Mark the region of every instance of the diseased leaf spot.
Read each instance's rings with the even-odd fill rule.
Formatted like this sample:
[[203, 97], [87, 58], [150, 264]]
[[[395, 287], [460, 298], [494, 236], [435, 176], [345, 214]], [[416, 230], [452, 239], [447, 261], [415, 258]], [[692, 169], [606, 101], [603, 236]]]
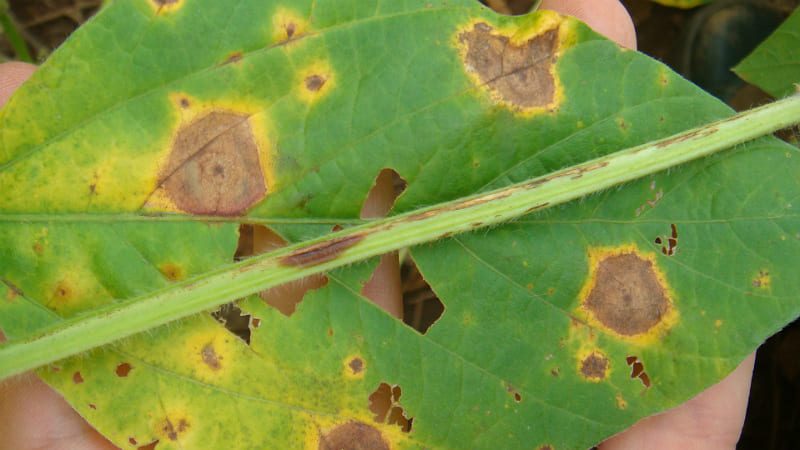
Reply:
[[66, 302], [72, 299], [74, 295], [73, 289], [70, 283], [66, 280], [61, 280], [56, 286], [54, 290], [53, 297], [55, 301], [62, 302]]
[[760, 270], [756, 277], [752, 281], [751, 285], [755, 288], [760, 289], [768, 289], [771, 283], [771, 278], [770, 273], [766, 270]]
[[661, 247], [661, 252], [666, 256], [673, 256], [677, 252], [678, 246], [678, 232], [676, 224], [671, 224], [671, 234], [668, 236], [659, 236], [654, 240], [655, 244]]
[[84, 383], [84, 379], [80, 371], [75, 371], [72, 377], [72, 380], [74, 384], [80, 384]]
[[349, 361], [348, 366], [350, 370], [353, 375], [357, 375], [361, 374], [364, 370], [365, 366], [363, 359], [359, 357], [355, 357]]
[[608, 359], [603, 355], [597, 352], [593, 352], [581, 361], [580, 371], [583, 376], [593, 381], [599, 381], [605, 379], [609, 363]]
[[170, 418], [166, 418], [163, 424], [162, 430], [164, 434], [169, 440], [173, 441], [177, 441], [181, 434], [185, 433], [188, 429], [190, 425], [185, 419], [180, 419], [175, 425]]
[[522, 401], [522, 397], [519, 391], [513, 386], [509, 384], [506, 387], [507, 392], [513, 397], [515, 402], [519, 403]]
[[624, 397], [623, 397], [621, 393], [617, 393], [615, 397], [617, 408], [623, 410], [627, 408], [628, 404]]
[[132, 369], [132, 368], [131, 364], [127, 363], [122, 363], [117, 366], [115, 370], [115, 374], [119, 377], [127, 377]]
[[221, 369], [221, 361], [223, 357], [217, 354], [214, 347], [212, 343], [207, 343], [202, 349], [200, 353], [203, 363], [207, 365], [211, 369], [216, 371]]
[[670, 307], [668, 296], [658, 277], [651, 261], [634, 252], [613, 254], [600, 259], [595, 271], [594, 283], [585, 301], [585, 307], [604, 325], [615, 332], [625, 336], [633, 336], [647, 332], [660, 323]]
[[227, 57], [223, 63], [223, 65], [225, 65], [235, 63], [241, 61], [243, 58], [243, 54], [241, 51], [237, 51], [232, 53]]
[[315, 74], [309, 76], [305, 78], [305, 88], [312, 92], [317, 92], [321, 90], [327, 82], [326, 78], [321, 75]]
[[543, 32], [520, 44], [515, 43], [507, 36], [498, 33], [487, 23], [477, 23], [471, 30], [462, 32], [459, 36], [459, 41], [466, 49], [464, 60], [467, 70], [476, 74], [480, 82], [492, 90], [500, 100], [518, 109], [549, 107], [556, 101], [556, 82], [551, 71], [556, 60], [556, 54], [558, 47], [558, 27]]
[[159, 266], [159, 270], [166, 279], [172, 282], [180, 281], [184, 279], [186, 275], [182, 267], [174, 263], [164, 263]]
[[87, 405], [89, 406], [88, 407], [94, 410], [97, 410], [97, 406], [95, 404], [91, 403]]
[[41, 256], [44, 252], [44, 248], [42, 244], [39, 242], [34, 243], [34, 244], [32, 248], [33, 250], [36, 254]]
[[318, 265], [335, 259], [348, 249], [354, 246], [364, 238], [364, 235], [356, 234], [358, 235], [345, 236], [332, 239], [293, 252], [281, 258], [280, 262], [284, 265], [288, 266], [307, 267]]
[[260, 327], [261, 325], [261, 319], [257, 318], [252, 318], [251, 323], [252, 328], [256, 329]]
[[137, 444], [137, 440], [133, 437], [129, 437], [128, 441], [131, 445], [136, 446]]
[[172, 202], [180, 209], [191, 214], [225, 216], [236, 216], [242, 214], [266, 195], [265, 179], [259, 160], [258, 148], [247, 116], [229, 112], [213, 112], [183, 127], [178, 133], [168, 160], [159, 178], [159, 182]]
[[183, 109], [187, 109], [190, 108], [191, 104], [190, 100], [187, 98], [184, 97], [180, 99], [180, 105]]
[[320, 435], [318, 450], [388, 450], [391, 448], [377, 429], [361, 422], [351, 421], [338, 426], [327, 433]]
[[402, 394], [401, 388], [397, 385], [391, 386], [386, 383], [381, 383], [375, 391], [369, 396], [370, 410], [375, 414], [374, 420], [379, 423], [383, 423], [391, 425], [397, 425], [402, 431], [407, 433], [411, 431], [413, 418], [406, 417], [405, 413], [400, 403], [400, 398]]
[[286, 33], [287, 38], [291, 39], [294, 35], [297, 27], [295, 23], [291, 22], [285, 24], [284, 29]]
[[550, 445], [545, 445], [540, 447], [536, 450], [554, 450], [554, 448]]

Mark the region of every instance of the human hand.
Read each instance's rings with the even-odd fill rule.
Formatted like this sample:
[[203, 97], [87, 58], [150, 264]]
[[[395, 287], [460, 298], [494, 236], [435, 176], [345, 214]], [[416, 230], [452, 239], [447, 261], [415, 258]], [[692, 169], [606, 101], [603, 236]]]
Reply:
[[[727, 378], [683, 405], [662, 414], [644, 419], [631, 428], [600, 445], [600, 450], [657, 449], [734, 449], [739, 437], [746, 408], [754, 358], [752, 354]], [[0, 384], [0, 449], [30, 450], [37, 449], [70, 450], [106, 450], [116, 448], [92, 428], [54, 391], [31, 373]], [[628, 48], [636, 48], [636, 40], [632, 22], [624, 8], [617, 0], [544, 0], [541, 7], [578, 17], [596, 30]], [[385, 309], [398, 316], [402, 310], [402, 296], [399, 280], [399, 268], [396, 258], [384, 257], [377, 273], [365, 290], [366, 294]], [[35, 66], [17, 63], [0, 65], [0, 105], [4, 104], [16, 88], [35, 71]], [[384, 214], [393, 201], [392, 186], [378, 184], [365, 207], [365, 215], [374, 216]]]

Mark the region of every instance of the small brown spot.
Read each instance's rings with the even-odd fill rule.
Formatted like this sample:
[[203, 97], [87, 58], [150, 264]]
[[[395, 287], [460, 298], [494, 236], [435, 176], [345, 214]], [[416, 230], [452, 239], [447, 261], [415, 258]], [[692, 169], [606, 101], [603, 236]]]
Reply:
[[185, 273], [181, 267], [174, 263], [165, 263], [159, 266], [159, 270], [166, 279], [172, 282], [183, 280], [185, 277]]
[[139, 447], [138, 450], [155, 450], [159, 442], [159, 440], [156, 440], [146, 445]]
[[127, 377], [132, 369], [132, 366], [128, 363], [121, 363], [116, 367], [115, 372], [118, 377]]
[[329, 337], [333, 337], [334, 335], [334, 330], [332, 328], [328, 328], [327, 333], [327, 334]]
[[216, 354], [214, 347], [212, 343], [207, 343], [201, 351], [201, 356], [204, 363], [211, 369], [216, 371], [221, 369], [221, 363], [222, 357]]
[[257, 318], [252, 318], [251, 323], [252, 328], [259, 328], [261, 325], [261, 319]]
[[135, 446], [137, 445], [137, 441], [134, 437], [130, 437], [128, 440], [128, 441], [131, 445]]
[[545, 107], [554, 101], [556, 93], [556, 83], [551, 72], [551, 68], [555, 62], [558, 43], [558, 28], [545, 31], [520, 45], [513, 44], [508, 37], [495, 33], [492, 27], [484, 23], [478, 23], [469, 31], [462, 32], [459, 36], [459, 41], [466, 46], [465, 64], [468, 70], [477, 74], [481, 82], [489, 87], [504, 101], [518, 108]]
[[44, 249], [41, 243], [40, 242], [36, 242], [33, 246], [33, 250], [36, 254], [41, 255], [43, 254], [44, 250]]
[[522, 401], [522, 397], [518, 390], [511, 385], [507, 385], [506, 389], [507, 389], [508, 393], [513, 396], [515, 402], [519, 403]]
[[69, 282], [62, 280], [56, 286], [54, 293], [54, 299], [61, 301], [65, 301], [70, 300], [73, 296], [73, 290]]
[[608, 359], [600, 353], [590, 353], [581, 363], [581, 368], [580, 370], [583, 376], [597, 380], [601, 380], [605, 378], [608, 367]]
[[550, 372], [551, 376], [556, 377], [558, 377], [560, 374], [560, 369], [558, 368], [552, 368]]
[[184, 97], [180, 99], [180, 104], [183, 109], [188, 109], [191, 105], [191, 103], [189, 99]]
[[669, 308], [669, 301], [653, 267], [653, 263], [633, 253], [609, 256], [601, 260], [597, 268], [595, 283], [587, 297], [585, 305], [603, 325], [620, 334], [630, 336], [645, 333], [659, 323]]
[[163, 186], [167, 195], [179, 209], [192, 214], [202, 215], [237, 216], [242, 214], [266, 195], [265, 179], [261, 167], [257, 145], [246, 115], [227, 112], [213, 112], [185, 126], [178, 131], [172, 150], [159, 178], [159, 186]]
[[290, 22], [285, 25], [285, 30], [287, 37], [287, 38], [291, 39], [294, 35], [296, 31], [296, 24], [292, 22]]
[[364, 361], [360, 358], [356, 357], [356, 358], [351, 359], [348, 365], [354, 375], [360, 374], [364, 369]]
[[94, 410], [98, 409], [97, 408], [97, 406], [95, 404], [91, 403], [87, 405], [90, 406], [88, 407]]
[[316, 92], [320, 91], [327, 81], [327, 79], [321, 75], [315, 74], [316, 75], [311, 75], [305, 78], [305, 86], [309, 91]]
[[81, 384], [84, 382], [84, 378], [82, 376], [81, 372], [78, 371], [73, 374], [72, 379], [74, 384]]
[[381, 434], [376, 428], [360, 422], [355, 421], [351, 421], [340, 425], [326, 433], [320, 435], [318, 450], [389, 450], [390, 447]]
[[536, 450], [554, 450], [552, 446], [548, 445], [545, 445], [540, 447]]
[[280, 261], [283, 265], [292, 266], [306, 267], [318, 265], [335, 259], [342, 253], [355, 245], [363, 239], [364, 235], [355, 235], [342, 237], [312, 245], [308, 247], [298, 250], [286, 256], [282, 257]]
[[761, 270], [758, 274], [752, 281], [752, 286], [755, 288], [764, 289], [768, 288], [771, 282], [771, 277], [769, 272], [765, 270]]
[[231, 53], [226, 59], [223, 64], [224, 65], [235, 63], [241, 61], [243, 57], [243, 53], [241, 51], [238, 51]]

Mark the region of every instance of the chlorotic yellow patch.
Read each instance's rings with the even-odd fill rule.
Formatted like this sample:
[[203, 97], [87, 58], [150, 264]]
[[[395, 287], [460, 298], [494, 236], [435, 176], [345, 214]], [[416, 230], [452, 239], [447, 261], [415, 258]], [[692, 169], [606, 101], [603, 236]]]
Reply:
[[754, 276], [751, 283], [752, 287], [758, 290], [769, 291], [771, 287], [772, 279], [770, 272], [766, 269], [762, 269]]
[[295, 83], [296, 84], [300, 99], [306, 103], [313, 104], [326, 96], [330, 91], [336, 87], [336, 78], [332, 69], [326, 61], [317, 61], [299, 71]]
[[236, 337], [216, 324], [210, 323], [187, 338], [177, 350], [181, 354], [177, 355], [182, 361], [182, 365], [192, 369], [196, 378], [208, 382], [218, 382], [220, 377], [224, 377], [235, 370], [236, 361], [250, 355], [243, 355]]
[[[466, 72], [478, 91], [487, 92], [494, 102], [506, 106], [520, 116], [529, 117], [548, 112], [553, 112], [564, 102], [565, 92], [556, 68], [558, 60], [565, 50], [575, 45], [577, 37], [575, 20], [550, 11], [540, 11], [536, 14], [517, 19], [514, 24], [500, 26], [487, 23], [486, 19], [473, 19], [458, 29], [453, 38], [453, 45], [458, 51], [464, 64]], [[539, 62], [531, 65], [530, 60]]]
[[297, 39], [307, 33], [309, 29], [309, 25], [308, 21], [296, 12], [283, 7], [281, 7], [273, 14], [271, 23], [272, 27], [272, 42], [279, 43]]
[[346, 357], [343, 361], [343, 371], [345, 378], [349, 379], [358, 380], [363, 379], [367, 368], [367, 362], [362, 356], [356, 354]]
[[146, 0], [150, 5], [153, 9], [156, 14], [160, 15], [169, 13], [177, 10], [181, 8], [184, 4], [186, 0]]
[[623, 410], [627, 408], [628, 404], [621, 392], [618, 392], [615, 397], [616, 404], [617, 408]]
[[579, 303], [574, 313], [577, 318], [593, 328], [601, 330], [609, 335], [622, 340], [638, 344], [651, 344], [658, 341], [666, 331], [673, 327], [679, 321], [679, 313], [674, 303], [674, 295], [665, 276], [659, 267], [655, 254], [642, 252], [634, 243], [615, 247], [598, 247], [588, 249], [588, 277], [579, 295]]

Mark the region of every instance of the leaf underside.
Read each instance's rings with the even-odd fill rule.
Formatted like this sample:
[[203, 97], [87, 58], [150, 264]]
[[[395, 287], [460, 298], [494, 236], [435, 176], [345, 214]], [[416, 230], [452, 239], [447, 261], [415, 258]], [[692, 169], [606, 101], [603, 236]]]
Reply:
[[[0, 112], [0, 325], [13, 343], [50, 323], [153, 290], [234, 261], [240, 219], [211, 223], [198, 217], [247, 215], [247, 220], [265, 222], [290, 243], [309, 238], [354, 221], [379, 171], [391, 167], [408, 183], [392, 213], [403, 212], [523, 180], [730, 115], [729, 109], [647, 56], [618, 48], [576, 21], [545, 12], [503, 18], [469, 0], [275, 0], [116, 0], [69, 40]], [[367, 442], [375, 448], [587, 448], [644, 417], [682, 402], [726, 375], [765, 338], [798, 315], [800, 282], [793, 272], [800, 251], [800, 218], [792, 209], [800, 193], [799, 150], [770, 138], [498, 227], [411, 249], [412, 256], [446, 310], [425, 336], [385, 314], [360, 293], [378, 261], [373, 260], [329, 273], [327, 286], [309, 292], [289, 318], [254, 295], [238, 304], [251, 325], [248, 344], [205, 313], [41, 369], [38, 373], [120, 448], [228, 448], [329, 449]], [[382, 416], [373, 411], [378, 393], [386, 391], [391, 409]], [[185, 214], [166, 221], [146, 219], [157, 213]]]

